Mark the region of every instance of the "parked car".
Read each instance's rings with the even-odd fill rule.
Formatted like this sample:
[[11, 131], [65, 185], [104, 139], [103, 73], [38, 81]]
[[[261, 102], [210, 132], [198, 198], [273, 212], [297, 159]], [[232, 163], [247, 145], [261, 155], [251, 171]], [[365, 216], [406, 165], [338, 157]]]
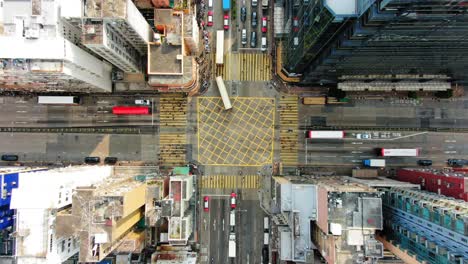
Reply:
[[1, 160], [6, 161], [18, 161], [19, 158], [18, 155], [10, 154], [5, 154], [1, 156]]
[[211, 26], [209, 27], [213, 26], [213, 11], [208, 11], [207, 22], [207, 26]]
[[358, 133], [360, 134], [356, 134], [356, 138], [359, 139], [369, 139], [371, 138], [371, 134], [367, 133]]
[[205, 212], [208, 212], [209, 210], [209, 198], [208, 196], [204, 196], [203, 203], [203, 208]]
[[100, 163], [100, 157], [85, 157], [84, 162], [87, 164], [96, 164]]
[[431, 166], [433, 162], [431, 161], [433, 160], [418, 160], [418, 165], [423, 166]]
[[468, 165], [468, 160], [464, 159], [448, 159], [447, 161], [448, 165], [457, 167], [461, 167], [465, 165]]
[[256, 33], [257, 32], [253, 31], [251, 33], [251, 40], [250, 44], [252, 48], [255, 48], [257, 44]]
[[261, 51], [266, 51], [267, 49], [267, 39], [266, 37], [262, 37], [261, 40]]
[[138, 105], [151, 105], [151, 101], [146, 99], [137, 99], [136, 101], [135, 99], [135, 104]]
[[213, 0], [208, 0], [208, 7], [211, 8], [213, 7]]
[[251, 23], [252, 27], [256, 27], [257, 25], [257, 12], [255, 11], [254, 10], [251, 14]]
[[252, 0], [251, 5], [252, 3], [252, 7], [256, 7], [258, 4], [258, 0]]
[[262, 27], [261, 29], [262, 33], [266, 33], [267, 31], [267, 17], [262, 17]]
[[117, 163], [118, 159], [117, 157], [107, 157], [104, 159], [104, 163], [106, 164], [113, 165]]
[[229, 28], [229, 15], [224, 15], [224, 25], [223, 23], [224, 30], [228, 30]]
[[230, 196], [230, 205], [231, 209], [235, 209], [236, 207], [236, 199], [237, 197], [236, 193], [232, 192]]
[[293, 20], [293, 30], [294, 32], [298, 32], [299, 30], [299, 19], [298, 17], [294, 17]]
[[242, 29], [241, 36], [241, 43], [242, 45], [246, 45], [247, 43], [247, 33], [246, 29]]
[[242, 6], [241, 9], [241, 21], [244, 22], [246, 21], [247, 10], [245, 6]]

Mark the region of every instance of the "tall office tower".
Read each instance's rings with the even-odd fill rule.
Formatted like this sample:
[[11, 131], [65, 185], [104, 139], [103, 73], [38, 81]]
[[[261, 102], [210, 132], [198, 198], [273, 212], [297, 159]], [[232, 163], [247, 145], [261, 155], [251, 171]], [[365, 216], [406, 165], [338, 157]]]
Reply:
[[462, 200], [458, 200], [440, 195], [412, 189], [392, 188], [386, 192], [383, 197], [384, 227], [386, 238], [401, 249], [406, 251], [412, 255], [419, 261], [432, 264], [447, 263], [466, 263], [468, 259], [468, 204]]
[[364, 90], [375, 91], [398, 90], [426, 90], [433, 91], [450, 89], [452, 83], [461, 83], [467, 79], [468, 51], [467, 45], [468, 21], [468, 5], [466, 0], [418, 0], [412, 1], [386, 0], [285, 0], [283, 6], [277, 5], [278, 14], [284, 14], [283, 24], [284, 29], [278, 31], [277, 37], [283, 37], [283, 70], [291, 75], [297, 74], [302, 75], [301, 80], [303, 84], [336, 85], [343, 90]]
[[152, 30], [142, 15], [131, 0], [70, 0], [70, 4], [75, 6], [74, 12], [70, 11], [63, 15], [66, 21], [82, 30], [82, 41], [83, 45], [124, 72], [133, 73], [141, 73], [143, 68], [142, 58], [147, 52], [147, 46], [152, 36]]
[[40, 92], [56, 91], [79, 92], [111, 92], [112, 88], [111, 75], [111, 65], [89, 54], [86, 50], [79, 46], [80, 31], [76, 28], [62, 20], [61, 15], [69, 12], [68, 0], [0, 0], [0, 85], [2, 90], [10, 90]]

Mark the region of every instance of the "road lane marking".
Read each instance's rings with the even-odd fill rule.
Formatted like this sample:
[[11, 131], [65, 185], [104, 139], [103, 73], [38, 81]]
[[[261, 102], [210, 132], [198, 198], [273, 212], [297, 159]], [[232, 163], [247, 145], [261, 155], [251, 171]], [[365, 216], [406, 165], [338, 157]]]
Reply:
[[21, 110], [19, 110], [15, 112], [19, 113], [27, 113], [27, 111]]

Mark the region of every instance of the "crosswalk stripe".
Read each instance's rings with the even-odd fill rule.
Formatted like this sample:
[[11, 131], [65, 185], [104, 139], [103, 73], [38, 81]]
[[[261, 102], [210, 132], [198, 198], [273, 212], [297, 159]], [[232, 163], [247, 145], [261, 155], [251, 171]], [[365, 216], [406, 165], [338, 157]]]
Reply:
[[212, 175], [208, 176], [203, 176], [202, 181], [201, 187], [204, 189], [232, 189], [230, 190], [237, 189], [255, 189], [260, 188], [259, 181], [260, 183], [260, 176], [258, 175], [232, 176], [234, 175]]
[[298, 162], [298, 98], [294, 96], [286, 97], [282, 96], [280, 100], [280, 155], [282, 162], [287, 165], [296, 165]]

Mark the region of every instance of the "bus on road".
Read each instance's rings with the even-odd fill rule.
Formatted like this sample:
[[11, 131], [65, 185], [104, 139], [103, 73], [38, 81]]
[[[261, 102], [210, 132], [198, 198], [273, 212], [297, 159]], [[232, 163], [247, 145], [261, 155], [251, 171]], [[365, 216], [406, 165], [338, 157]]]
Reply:
[[79, 105], [80, 103], [80, 97], [76, 96], [38, 96], [38, 104], [53, 105]]
[[343, 139], [345, 135], [345, 132], [343, 131], [323, 131], [317, 130], [319, 131], [308, 131], [307, 133], [307, 137], [313, 139]]
[[112, 109], [112, 113], [116, 115], [147, 115], [151, 114], [150, 107], [144, 106], [114, 106]]
[[223, 80], [221, 76], [217, 76], [215, 79], [223, 102], [225, 110], [228, 110], [232, 108], [232, 107], [227, 91]]
[[219, 30], [217, 31], [216, 40], [216, 64], [221, 65], [223, 64], [224, 48], [224, 32], [223, 30]]
[[415, 157], [419, 156], [419, 150], [418, 148], [406, 149], [389, 149], [382, 148], [378, 149], [378, 154], [381, 156], [385, 156], [404, 157]]

